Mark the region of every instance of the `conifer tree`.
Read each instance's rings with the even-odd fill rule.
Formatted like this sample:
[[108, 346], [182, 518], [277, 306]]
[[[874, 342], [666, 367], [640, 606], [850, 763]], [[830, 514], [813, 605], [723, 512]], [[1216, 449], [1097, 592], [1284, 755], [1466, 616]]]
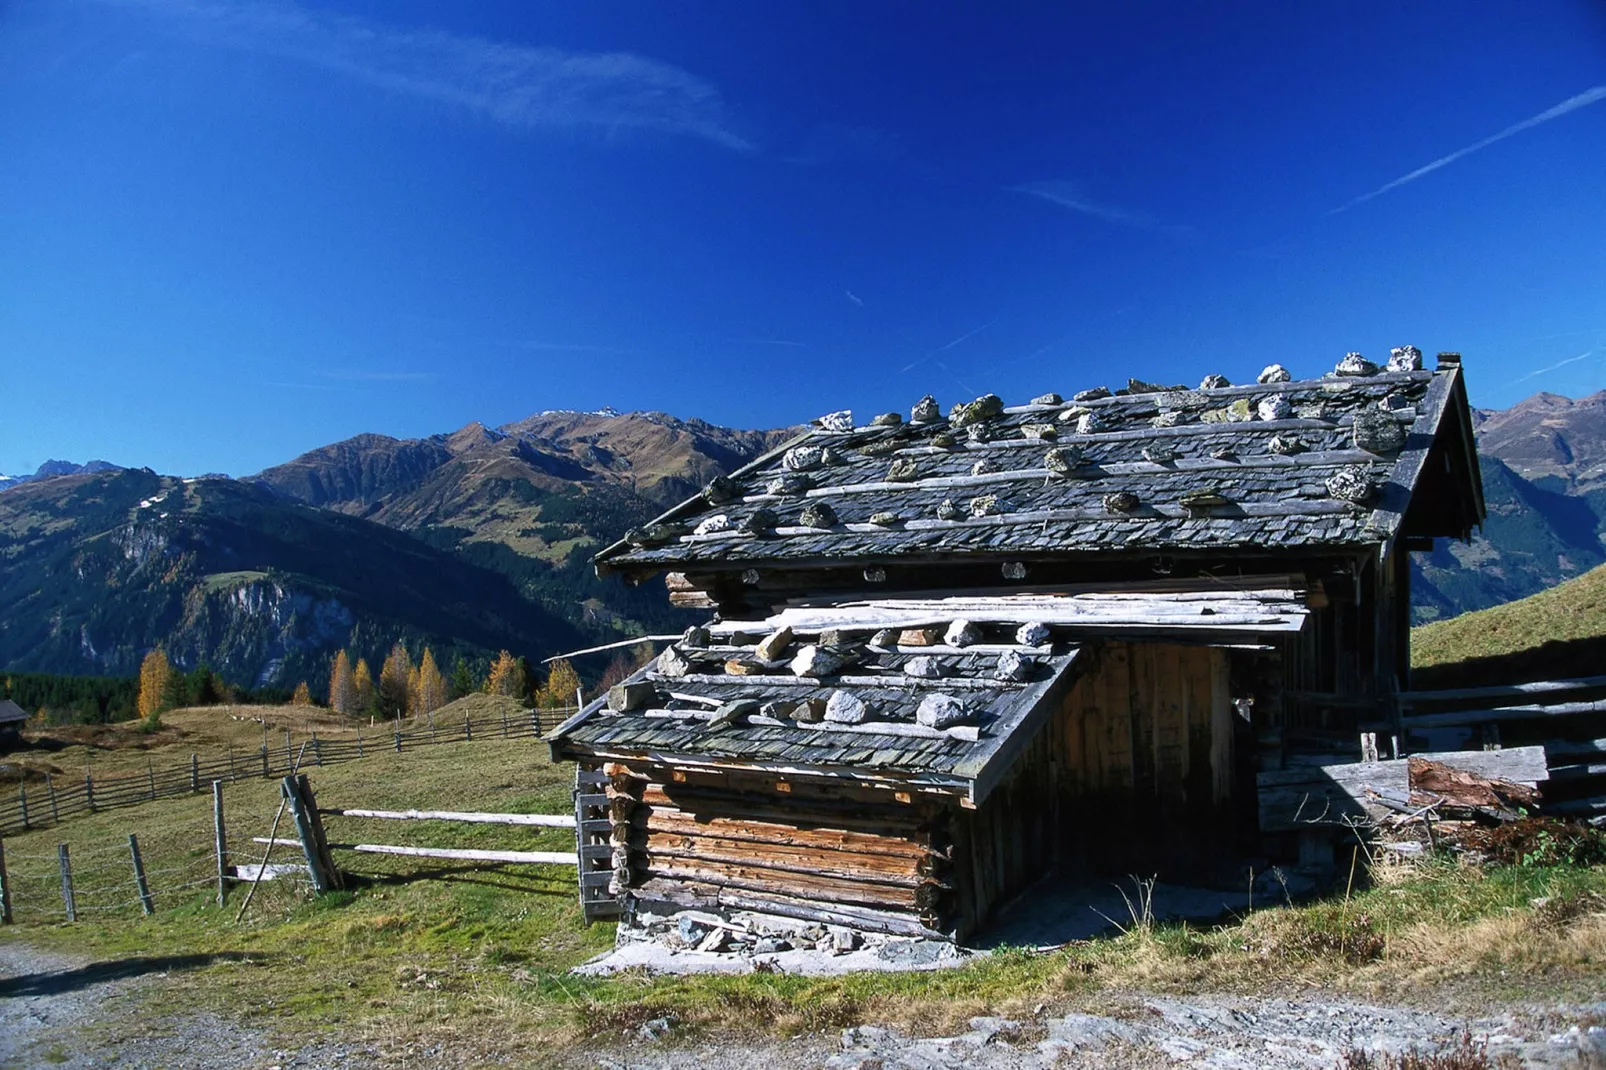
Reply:
[[427, 646], [424, 650], [417, 670], [416, 703], [421, 714], [428, 714], [445, 705], [447, 700], [447, 684], [444, 676], [439, 670], [431, 650]]
[[414, 670], [411, 660], [404, 646], [398, 642], [393, 647], [382, 667], [378, 687], [378, 697], [381, 715], [398, 718], [411, 711], [411, 680]]
[[353, 672], [353, 690], [358, 713], [374, 714], [377, 710], [377, 698], [374, 680], [366, 660], [359, 657]]
[[137, 709], [141, 718], [154, 724], [165, 706], [171, 673], [171, 666], [163, 649], [157, 646], [144, 657], [140, 670], [140, 686]]
[[304, 680], [297, 683], [290, 701], [291, 706], [313, 706], [310, 690], [307, 684]]
[[477, 689], [474, 680], [473, 672], [466, 661], [461, 655], [454, 660], [448, 695], [450, 700], [461, 698]]
[[329, 707], [336, 712], [346, 716], [357, 712], [357, 703], [355, 683], [349, 657], [345, 649], [341, 649], [335, 657], [331, 671], [329, 687]]
[[486, 684], [486, 693], [522, 698], [527, 690], [527, 682], [522, 664], [506, 650], [502, 650], [492, 665]]

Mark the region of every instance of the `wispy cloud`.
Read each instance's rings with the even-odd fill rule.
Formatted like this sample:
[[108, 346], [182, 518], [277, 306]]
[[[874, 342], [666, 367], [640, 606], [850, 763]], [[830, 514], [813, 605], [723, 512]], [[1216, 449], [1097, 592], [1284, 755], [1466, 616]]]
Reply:
[[539, 352], [584, 353], [603, 355], [628, 355], [642, 353], [640, 349], [601, 344], [573, 343], [564, 343], [526, 340], [515, 343], [520, 348]]
[[735, 344], [792, 348], [809, 348], [806, 343], [782, 339], [756, 338], [730, 338], [729, 341]]
[[321, 377], [346, 382], [428, 382], [437, 380], [441, 377], [439, 373], [431, 372], [404, 371], [325, 370], [314, 373]]
[[1427, 175], [1464, 157], [1522, 132], [1564, 116], [1572, 112], [1606, 99], [1606, 86], [1596, 86], [1572, 97], [1540, 113], [1420, 167], [1385, 184], [1330, 211], [1329, 215], [1338, 214]]
[[734, 130], [718, 87], [677, 66], [627, 52], [594, 53], [530, 46], [427, 29], [407, 29], [369, 20], [309, 10], [281, 0], [235, 3], [216, 0], [102, 0], [151, 12], [208, 44], [291, 59], [397, 93], [417, 97], [468, 110], [509, 127], [592, 129], [608, 132], [650, 131], [701, 138], [737, 152], [753, 152], [752, 143]]
[[1185, 232], [1187, 227], [1165, 224], [1149, 213], [1106, 203], [1093, 198], [1077, 183], [1059, 180], [1028, 183], [1006, 187], [1006, 192], [1022, 193], [1044, 200], [1061, 207], [1115, 225], [1160, 232]]
[[865, 302], [851, 290], [844, 290], [845, 298], [856, 306], [861, 308], [865, 307]]
[[1596, 352], [1592, 349], [1577, 356], [1563, 360], [1555, 364], [1536, 370], [1518, 378], [1510, 381], [1505, 385], [1509, 386], [1519, 384], [1556, 371], [1560, 369], [1587, 359]]

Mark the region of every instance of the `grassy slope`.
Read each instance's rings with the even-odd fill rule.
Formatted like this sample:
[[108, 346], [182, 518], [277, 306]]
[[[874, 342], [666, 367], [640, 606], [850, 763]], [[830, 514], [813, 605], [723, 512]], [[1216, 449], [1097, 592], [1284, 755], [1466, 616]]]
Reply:
[[[1108, 1008], [1128, 991], [1271, 990], [1312, 984], [1384, 998], [1435, 999], [1448, 989], [1479, 999], [1598, 993], [1606, 952], [1606, 917], [1587, 911], [1563, 920], [1534, 911], [1531, 899], [1606, 890], [1606, 869], [1528, 866], [1479, 871], [1446, 863], [1419, 870], [1382, 872], [1376, 888], [1308, 907], [1274, 906], [1212, 931], [1175, 925], [1041, 954], [1009, 951], [948, 972], [812, 979], [768, 974], [732, 977], [580, 979], [563, 972], [611, 944], [612, 925], [584, 926], [575, 907], [572, 871], [561, 867], [460, 867], [442, 862], [424, 879], [398, 879], [431, 863], [345, 854], [339, 857], [373, 883], [314, 902], [295, 883], [264, 883], [243, 926], [232, 923], [240, 891], [222, 913], [211, 902], [209, 800], [197, 797], [106, 813], [6, 841], [19, 898], [19, 924], [0, 936], [101, 957], [215, 955], [209, 963], [155, 983], [149, 998], [166, 1013], [209, 1010], [271, 1028], [334, 1028], [399, 1046], [427, 1042], [478, 1058], [531, 1058], [584, 1036], [611, 1038], [666, 1013], [694, 1031], [791, 1033], [838, 1028], [861, 1021], [896, 1021], [920, 1030], [949, 1031], [983, 1011], [1023, 1015], [1039, 1004], [1057, 1010]], [[446, 744], [312, 771], [320, 804], [542, 812], [566, 811], [572, 772], [547, 762], [542, 744], [523, 740]], [[562, 849], [569, 837], [562, 832], [329, 819], [333, 841]], [[277, 802], [275, 781], [232, 784], [226, 790], [231, 837], [241, 857], [255, 861]], [[71, 926], [41, 917], [54, 898], [54, 845], [68, 840], [81, 871], [80, 900], [88, 909], [122, 904]], [[140, 832], [159, 912], [146, 920], [130, 905], [124, 835]]]
[[1559, 585], [1518, 601], [1418, 627], [1412, 633], [1412, 664], [1423, 667], [1516, 654], [1538, 648], [1544, 643], [1585, 641], [1606, 637], [1606, 565]]

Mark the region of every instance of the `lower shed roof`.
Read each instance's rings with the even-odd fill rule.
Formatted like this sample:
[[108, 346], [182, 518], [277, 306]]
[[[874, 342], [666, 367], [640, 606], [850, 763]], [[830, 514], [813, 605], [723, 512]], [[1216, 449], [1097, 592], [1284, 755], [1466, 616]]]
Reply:
[[[1249, 636], [1297, 630], [1305, 618], [1302, 586], [1286, 576], [1280, 586], [1252, 589], [1082, 593], [1029, 592], [1011, 596], [886, 600], [787, 607], [767, 621], [725, 621], [693, 629], [604, 700], [593, 701], [551, 735], [554, 756], [846, 777], [907, 784], [960, 795], [977, 804], [1001, 781], [1079, 673], [1087, 637], [1188, 636], [1201, 641], [1242, 642]], [[922, 706], [943, 708], [940, 716], [921, 716]]]

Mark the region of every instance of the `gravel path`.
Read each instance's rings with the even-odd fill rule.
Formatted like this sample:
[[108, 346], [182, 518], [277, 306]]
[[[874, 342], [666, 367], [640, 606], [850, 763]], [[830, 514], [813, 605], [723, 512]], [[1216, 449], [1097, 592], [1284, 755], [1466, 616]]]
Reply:
[[[1103, 1014], [1054, 1015], [1019, 1021], [978, 1017], [957, 1037], [914, 1038], [876, 1026], [859, 1026], [834, 1036], [732, 1041], [682, 1039], [671, 1020], [652, 1021], [627, 1038], [544, 1055], [539, 1065], [604, 1070], [750, 1070], [757, 1065], [776, 1070], [1037, 1070], [1086, 1067], [1171, 1067], [1215, 1070], [1332, 1070], [1352, 1047], [1378, 1053], [1441, 1049], [1466, 1032], [1496, 1055], [1508, 1054], [1532, 1070], [1603, 1070], [1606, 1062], [1606, 1002], [1582, 1006], [1521, 1008], [1479, 1020], [1428, 1010], [1358, 1003], [1310, 992], [1294, 999], [1205, 996], [1189, 998], [1121, 997]], [[382, 1048], [361, 1037], [311, 1034], [290, 1049], [271, 1033], [212, 1014], [161, 1015], [161, 990], [170, 975], [214, 961], [206, 957], [136, 958], [97, 962], [40, 951], [10, 937], [0, 937], [0, 1067], [353, 1068], [483, 1065], [484, 1052]]]

